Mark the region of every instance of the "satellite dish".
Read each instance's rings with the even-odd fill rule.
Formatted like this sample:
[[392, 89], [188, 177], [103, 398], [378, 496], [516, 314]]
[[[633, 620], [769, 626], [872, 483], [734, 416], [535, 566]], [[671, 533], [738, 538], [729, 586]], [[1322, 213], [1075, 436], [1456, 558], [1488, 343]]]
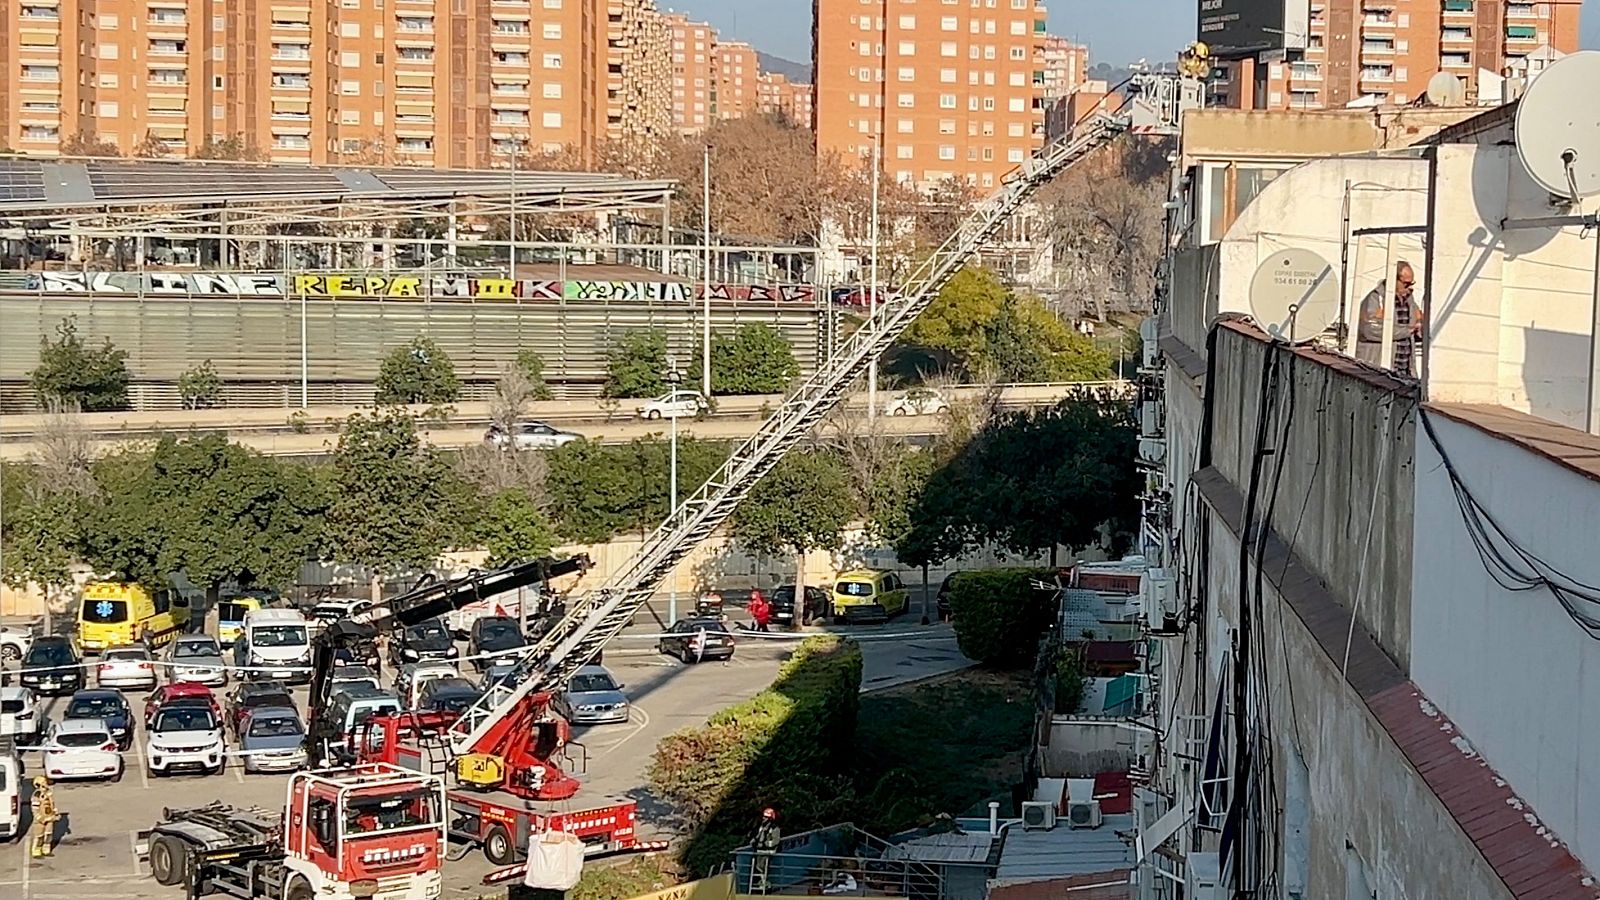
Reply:
[[1318, 253], [1301, 247], [1274, 252], [1259, 265], [1251, 281], [1249, 296], [1250, 311], [1258, 326], [1275, 339], [1301, 344], [1323, 333], [1339, 318], [1341, 296], [1337, 278], [1331, 265]]
[[1592, 101], [1595, 85], [1600, 83], [1600, 51], [1583, 51], [1559, 59], [1530, 81], [1516, 111], [1514, 131], [1518, 154], [1531, 179], [1550, 193], [1573, 201], [1600, 193], [1600, 105]]
[[1463, 105], [1465, 98], [1465, 87], [1462, 81], [1452, 73], [1438, 72], [1429, 79], [1425, 95], [1431, 105], [1441, 107], [1451, 107]]

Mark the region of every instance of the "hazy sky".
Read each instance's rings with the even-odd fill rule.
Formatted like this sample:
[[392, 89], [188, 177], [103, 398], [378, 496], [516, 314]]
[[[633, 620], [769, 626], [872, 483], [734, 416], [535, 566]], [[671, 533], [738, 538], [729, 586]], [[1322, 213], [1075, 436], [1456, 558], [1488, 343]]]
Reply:
[[[1194, 37], [1197, 2], [1193, 0], [1047, 0], [1050, 30], [1091, 44], [1091, 61], [1121, 64], [1142, 58], [1169, 59]], [[723, 35], [745, 40], [764, 51], [800, 62], [809, 62], [812, 0], [657, 0], [660, 7], [678, 9], [715, 24]], [[1584, 8], [1582, 29], [1584, 48], [1600, 48], [1600, 0], [1582, 0]]]

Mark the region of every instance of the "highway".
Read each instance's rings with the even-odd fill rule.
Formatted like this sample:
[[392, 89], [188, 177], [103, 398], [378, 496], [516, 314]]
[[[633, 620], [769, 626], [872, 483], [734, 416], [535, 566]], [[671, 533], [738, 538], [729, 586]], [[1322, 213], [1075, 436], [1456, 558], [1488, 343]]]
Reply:
[[[305, 409], [234, 409], [93, 413], [56, 417], [41, 414], [0, 416], [0, 460], [24, 460], [34, 453], [41, 435], [62, 427], [81, 429], [97, 455], [132, 443], [153, 440], [165, 433], [190, 434], [224, 432], [237, 443], [274, 456], [319, 456], [333, 452], [340, 427], [348, 417], [371, 407], [351, 406], [318, 406]], [[669, 422], [638, 419], [634, 411], [643, 401], [566, 400], [528, 403], [523, 419], [541, 420], [603, 443], [625, 443], [641, 437], [667, 434]], [[734, 440], [749, 437], [783, 400], [781, 394], [717, 398], [715, 410], [701, 419], [679, 421], [680, 435], [712, 440]], [[450, 404], [445, 415], [430, 415], [431, 406], [407, 407], [422, 418], [424, 436], [437, 447], [456, 448], [480, 444], [491, 416], [488, 402]], [[1082, 387], [1126, 393], [1133, 387], [1126, 381], [1005, 385], [1000, 388], [1000, 407], [1017, 409], [1052, 404]], [[896, 436], [924, 436], [944, 431], [942, 416], [884, 416], [883, 431]], [[985, 387], [944, 388], [944, 393], [954, 402], [979, 400]], [[847, 409], [867, 410], [864, 391], [846, 400]], [[899, 392], [882, 391], [880, 404]]]

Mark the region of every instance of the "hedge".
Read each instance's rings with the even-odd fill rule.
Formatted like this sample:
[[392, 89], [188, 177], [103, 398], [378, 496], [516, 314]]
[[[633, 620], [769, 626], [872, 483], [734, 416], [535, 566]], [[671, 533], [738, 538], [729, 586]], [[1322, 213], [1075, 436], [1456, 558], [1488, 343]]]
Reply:
[[751, 840], [762, 808], [771, 806], [779, 812], [780, 825], [787, 834], [829, 823], [843, 813], [851, 798], [850, 777], [862, 666], [860, 647], [848, 640], [831, 635], [807, 638], [781, 668], [773, 684], [749, 700], [714, 714], [705, 725], [678, 731], [658, 743], [648, 774], [654, 793], [675, 807], [694, 834], [682, 857], [692, 874], [705, 874], [726, 863], [729, 851]]
[[1053, 623], [1057, 608], [1054, 592], [1034, 589], [1034, 581], [1052, 582], [1055, 572], [1049, 569], [1014, 568], [959, 573], [952, 583], [949, 600], [958, 647], [964, 655], [981, 663], [999, 668], [1031, 668], [1037, 654], [1040, 640]]

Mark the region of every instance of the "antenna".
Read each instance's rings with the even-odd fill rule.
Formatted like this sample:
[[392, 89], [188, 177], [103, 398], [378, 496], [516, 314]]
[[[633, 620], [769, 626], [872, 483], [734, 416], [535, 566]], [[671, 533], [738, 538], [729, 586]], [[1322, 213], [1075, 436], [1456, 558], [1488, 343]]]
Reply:
[[1518, 154], [1531, 179], [1551, 194], [1575, 204], [1582, 198], [1600, 193], [1600, 104], [1592, 103], [1592, 93], [1600, 80], [1600, 51], [1582, 51], [1556, 61], [1530, 81], [1516, 111], [1514, 131]]
[[1431, 77], [1426, 88], [1425, 96], [1431, 105], [1439, 107], [1451, 107], [1463, 105], [1465, 98], [1465, 86], [1458, 77], [1450, 73], [1441, 71]]
[[1292, 248], [1274, 252], [1258, 266], [1250, 284], [1249, 299], [1250, 312], [1257, 324], [1273, 338], [1291, 343], [1301, 343], [1325, 332], [1338, 318], [1340, 310], [1340, 290], [1333, 268], [1320, 254], [1304, 248]]

